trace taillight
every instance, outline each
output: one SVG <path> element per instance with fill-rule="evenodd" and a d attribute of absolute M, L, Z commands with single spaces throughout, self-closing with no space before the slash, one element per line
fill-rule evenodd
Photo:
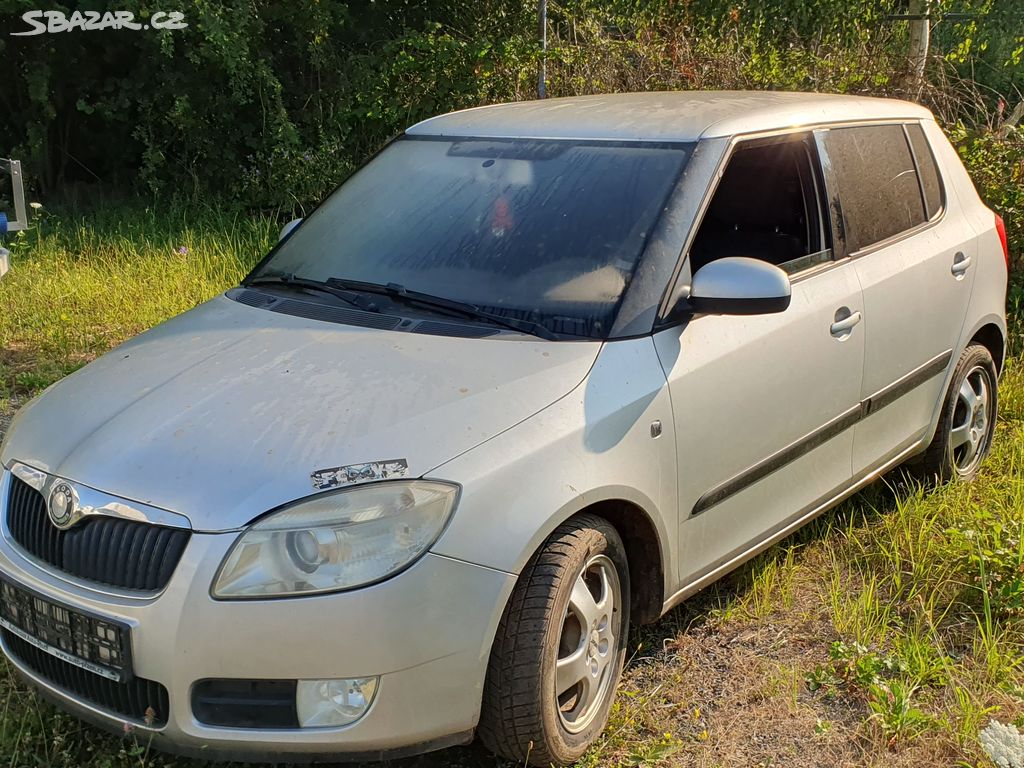
<path fill-rule="evenodd" d="M 995 214 L 995 223 L 997 232 L 1001 243 L 1008 273 L 1010 269 L 1010 256 L 1008 246 L 1008 239 L 1005 224 L 1002 218 L 999 214 Z"/>

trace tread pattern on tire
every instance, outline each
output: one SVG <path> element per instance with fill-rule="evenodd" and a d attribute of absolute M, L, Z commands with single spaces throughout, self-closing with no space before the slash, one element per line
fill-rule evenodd
<path fill-rule="evenodd" d="M 488 666 L 478 736 L 489 749 L 511 760 L 545 766 L 559 762 L 559 757 L 551 754 L 544 740 L 543 710 L 539 703 L 538 689 L 542 683 L 541 673 L 546 627 L 550 621 L 558 621 L 561 617 L 554 616 L 555 604 L 564 578 L 570 578 L 566 567 L 573 555 L 595 533 L 618 542 L 620 538 L 612 525 L 602 518 L 592 515 L 580 515 L 559 526 L 523 570 L 499 624 Z M 624 601 L 629 601 L 624 589 Z"/>

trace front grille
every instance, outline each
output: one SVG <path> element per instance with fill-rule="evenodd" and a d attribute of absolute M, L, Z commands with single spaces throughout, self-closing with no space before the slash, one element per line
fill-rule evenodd
<path fill-rule="evenodd" d="M 159 526 L 120 518 L 101 516 L 87 517 L 69 530 L 60 530 L 50 522 L 43 495 L 19 479 L 12 477 L 7 508 L 7 527 L 13 540 L 31 555 L 68 574 L 87 580 L 127 589 L 156 592 L 166 586 L 190 538 L 189 530 Z"/>
<path fill-rule="evenodd" d="M 137 677 L 123 683 L 116 682 L 73 665 L 44 652 L 5 629 L 0 631 L 5 646 L 12 658 L 35 673 L 47 682 L 89 703 L 139 723 L 161 727 L 166 723 L 169 710 L 169 701 L 166 687 L 156 682 Z"/>

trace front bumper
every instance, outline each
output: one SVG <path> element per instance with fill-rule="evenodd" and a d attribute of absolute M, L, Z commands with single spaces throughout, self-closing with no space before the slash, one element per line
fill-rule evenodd
<path fill-rule="evenodd" d="M 223 757 L 259 756 L 304 759 L 377 756 L 422 751 L 468 740 L 478 720 L 487 659 L 500 614 L 516 578 L 509 574 L 430 553 L 394 579 L 350 592 L 304 598 L 229 602 L 211 599 L 209 591 L 216 570 L 237 534 L 194 534 L 166 589 L 157 596 L 141 599 L 123 592 L 102 593 L 38 566 L 11 543 L 4 527 L 0 542 L 0 572 L 9 579 L 58 602 L 125 622 L 130 627 L 134 674 L 166 686 L 170 703 L 166 725 L 156 728 L 132 722 L 142 739 L 152 734 L 153 745 L 180 752 Z M 359 721 L 341 728 L 269 729 L 212 727 L 196 721 L 191 708 L 191 689 L 197 681 L 212 678 L 275 679 L 293 680 L 360 677 L 380 675 L 378 692 L 368 712 Z M 77 697 L 43 679 L 30 668 L 12 659 L 14 666 L 60 706 L 99 725 L 122 733 L 126 719 Z M 6 482 L 0 482 L 0 510 L 5 509 Z"/>

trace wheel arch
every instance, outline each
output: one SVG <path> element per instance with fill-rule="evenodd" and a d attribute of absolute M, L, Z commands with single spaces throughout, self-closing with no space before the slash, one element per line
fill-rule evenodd
<path fill-rule="evenodd" d="M 617 531 L 625 547 L 630 570 L 630 601 L 632 622 L 639 624 L 652 623 L 660 617 L 665 595 L 665 564 L 660 537 L 656 526 L 645 510 L 635 503 L 621 499 L 608 499 L 585 506 L 572 515 L 592 514 L 607 520 Z"/>
<path fill-rule="evenodd" d="M 506 570 L 520 576 L 528 562 L 560 525 L 573 518 L 583 515 L 596 515 L 609 522 L 617 531 L 624 544 L 630 569 L 630 586 L 631 622 L 638 624 L 652 623 L 661 617 L 665 597 L 675 586 L 671 574 L 674 552 L 666 520 L 658 514 L 657 507 L 650 498 L 632 487 L 610 486 L 576 494 L 573 499 L 555 511 L 529 526 L 531 536 L 516 555 L 514 565 Z"/>
<path fill-rule="evenodd" d="M 1005 360 L 1005 335 L 1002 328 L 996 323 L 990 321 L 976 328 L 967 344 L 980 343 L 988 349 L 996 365 L 997 373 L 1001 373 Z"/>

